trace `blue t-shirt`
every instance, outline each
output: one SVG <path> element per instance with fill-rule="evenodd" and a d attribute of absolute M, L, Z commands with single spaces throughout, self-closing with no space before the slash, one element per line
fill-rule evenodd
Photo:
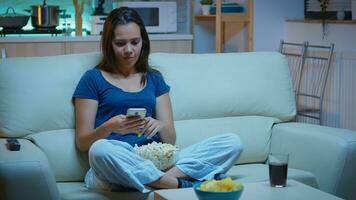
<path fill-rule="evenodd" d="M 157 71 L 152 70 L 147 73 L 146 84 L 144 88 L 137 92 L 126 92 L 108 82 L 104 77 L 98 67 L 89 70 L 84 74 L 79 82 L 73 95 L 73 98 L 77 98 L 92 99 L 98 101 L 98 108 L 95 120 L 95 129 L 111 118 L 117 115 L 121 114 L 125 115 L 128 108 L 146 108 L 147 112 L 145 117 L 151 117 L 155 118 L 155 114 L 156 98 L 170 91 L 170 87 L 165 82 L 161 74 Z M 136 133 L 132 133 L 124 135 L 112 132 L 106 139 L 113 139 L 127 142 L 133 146 L 136 144 L 140 146 L 155 141 L 159 142 L 161 140 L 157 134 L 151 139 L 142 136 L 138 137 Z"/>

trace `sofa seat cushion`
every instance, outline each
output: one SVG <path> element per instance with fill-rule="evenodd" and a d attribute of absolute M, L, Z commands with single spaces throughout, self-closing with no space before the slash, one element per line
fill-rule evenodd
<path fill-rule="evenodd" d="M 268 181 L 269 179 L 269 169 L 267 164 L 245 164 L 243 165 L 236 165 L 229 170 L 227 174 L 229 176 L 233 178 L 234 180 L 242 182 L 255 182 Z M 288 179 L 292 179 L 310 186 L 315 188 L 319 188 L 318 187 L 317 181 L 315 175 L 309 172 L 301 170 L 290 168 L 288 168 L 288 173 L 287 177 Z M 288 180 L 287 183 L 288 185 Z"/>
<path fill-rule="evenodd" d="M 55 175 L 57 181 L 83 181 L 84 177 L 86 173 L 89 168 L 87 153 L 81 152 L 76 149 L 75 140 L 75 133 L 73 129 L 64 129 L 62 130 L 57 130 L 41 132 L 36 134 L 32 134 L 26 137 L 29 139 L 39 147 L 45 154 Z"/>
<path fill-rule="evenodd" d="M 94 190 L 90 190 L 85 187 L 84 182 L 58 182 L 57 184 L 61 197 L 62 200 L 107 200 L 111 199 L 120 200 L 153 200 L 153 192 L 149 193 L 141 193 L 137 191 L 117 192 L 104 191 Z"/>
<path fill-rule="evenodd" d="M 197 119 L 176 121 L 175 125 L 177 137 L 177 146 L 182 149 L 188 146 L 196 143 L 213 136 L 224 133 L 234 133 L 238 135 L 242 141 L 243 147 L 243 151 L 240 157 L 237 161 L 237 163 L 261 163 L 266 161 L 270 147 L 271 129 L 274 123 L 278 121 L 277 118 L 257 116 L 245 116 L 241 117 L 230 117 L 210 119 Z"/>

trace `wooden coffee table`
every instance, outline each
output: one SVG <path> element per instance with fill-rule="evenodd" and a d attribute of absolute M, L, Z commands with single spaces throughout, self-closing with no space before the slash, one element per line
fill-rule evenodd
<path fill-rule="evenodd" d="M 269 182 L 244 183 L 244 190 L 241 196 L 240 200 L 262 199 L 267 200 L 301 200 L 299 199 L 308 200 L 313 200 L 317 199 L 328 200 L 341 200 L 340 198 L 319 190 L 298 182 L 293 180 L 287 180 L 287 187 L 281 188 L 274 188 L 269 185 Z M 154 192 L 154 200 L 198 200 L 192 188 L 185 188 L 183 189 L 168 189 L 158 190 Z"/>

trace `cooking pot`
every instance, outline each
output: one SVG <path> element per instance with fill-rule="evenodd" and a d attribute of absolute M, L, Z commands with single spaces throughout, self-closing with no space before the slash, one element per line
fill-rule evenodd
<path fill-rule="evenodd" d="M 27 24 L 28 21 L 30 16 L 25 15 L 16 13 L 13 7 L 8 7 L 5 14 L 1 14 L 0 17 L 0 27 L 2 27 L 5 29 L 20 29 Z M 12 10 L 12 13 L 9 13 L 10 10 Z"/>
<path fill-rule="evenodd" d="M 49 5 L 46 4 L 46 0 L 44 0 L 43 5 L 35 5 L 31 6 L 31 10 L 26 10 L 31 12 L 32 14 L 31 18 L 32 26 L 36 28 L 54 28 L 58 26 L 59 24 L 59 13 L 60 11 L 59 6 Z"/>

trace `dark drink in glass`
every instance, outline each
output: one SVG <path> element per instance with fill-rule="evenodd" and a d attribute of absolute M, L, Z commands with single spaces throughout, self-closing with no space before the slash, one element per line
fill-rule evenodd
<path fill-rule="evenodd" d="M 269 164 L 269 174 L 270 182 L 271 186 L 276 187 L 284 187 L 286 184 L 287 174 L 288 164 L 270 163 Z"/>
<path fill-rule="evenodd" d="M 286 185 L 287 176 L 288 166 L 288 154 L 270 154 L 268 158 L 269 170 L 270 185 L 274 187 L 285 187 Z"/>

